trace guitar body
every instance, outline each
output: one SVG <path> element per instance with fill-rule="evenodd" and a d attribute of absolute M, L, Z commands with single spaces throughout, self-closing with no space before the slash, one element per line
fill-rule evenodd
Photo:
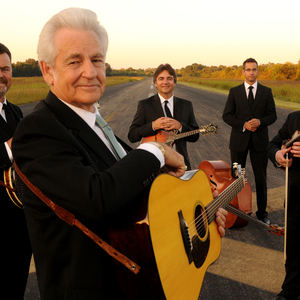
<path fill-rule="evenodd" d="M 116 260 L 114 260 L 117 277 L 120 288 L 123 295 L 122 299 L 131 300 L 166 300 L 162 287 L 158 273 L 154 255 L 152 247 L 147 217 L 148 199 L 148 193 L 146 193 L 140 203 L 136 210 L 132 209 L 132 215 L 128 217 L 130 221 L 126 224 L 122 223 L 114 227 L 109 227 L 109 241 L 110 245 L 139 265 L 141 269 L 138 274 L 135 274 L 129 270 L 122 264 Z"/>
<path fill-rule="evenodd" d="M 199 296 L 205 273 L 209 265 L 211 264 L 219 257 L 221 248 L 221 238 L 218 232 L 217 226 L 214 221 L 210 223 L 204 218 L 202 221 L 204 231 L 200 232 L 196 229 L 190 232 L 192 241 L 196 241 L 193 251 L 193 261 L 189 262 L 183 241 L 181 230 L 179 223 L 179 211 L 181 211 L 184 219 L 189 226 L 194 222 L 201 208 L 205 209 L 206 205 L 210 203 L 213 199 L 209 182 L 206 175 L 201 169 L 195 172 L 192 178 L 187 181 L 165 174 L 159 175 L 153 183 L 150 191 L 148 208 L 151 239 L 158 271 L 165 295 L 167 300 L 197 300 Z"/>
<path fill-rule="evenodd" d="M 138 264 L 141 268 L 139 273 L 135 274 L 129 270 L 122 264 L 115 260 L 114 259 L 118 282 L 123 295 L 122 299 L 131 300 L 166 300 L 162 287 L 158 273 L 150 238 L 149 227 L 146 223 L 141 224 L 135 224 L 119 230 L 111 229 L 110 232 L 110 245 L 112 246 Z"/>
<path fill-rule="evenodd" d="M 172 147 L 175 142 L 174 140 L 175 136 L 176 138 L 177 130 L 173 131 L 169 131 L 159 130 L 156 135 L 152 136 L 143 137 L 141 141 L 141 144 L 153 141 L 164 143 L 165 143 L 171 147 Z M 171 142 L 167 142 L 168 140 L 172 140 Z"/>

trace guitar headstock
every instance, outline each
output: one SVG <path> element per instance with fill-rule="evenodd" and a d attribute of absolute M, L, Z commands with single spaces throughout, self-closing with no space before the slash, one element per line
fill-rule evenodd
<path fill-rule="evenodd" d="M 218 132 L 218 125 L 215 125 L 211 123 L 211 124 L 199 127 L 201 128 L 199 129 L 204 129 L 204 132 L 202 134 L 206 135 L 211 134 L 217 134 Z"/>
<path fill-rule="evenodd" d="M 240 166 L 239 164 L 235 162 L 234 164 L 233 162 L 234 177 L 237 178 L 243 176 L 244 178 L 245 174 L 245 168 L 241 168 L 241 164 Z"/>

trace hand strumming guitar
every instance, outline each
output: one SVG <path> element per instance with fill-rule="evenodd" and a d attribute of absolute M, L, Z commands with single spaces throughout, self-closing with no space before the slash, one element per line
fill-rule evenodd
<path fill-rule="evenodd" d="M 157 143 L 159 144 L 164 148 L 165 152 L 165 167 L 170 175 L 172 175 L 176 177 L 180 177 L 184 175 L 186 168 L 183 156 L 165 144 L 156 142 Z M 216 213 L 216 221 L 218 228 L 219 233 L 221 237 L 225 237 L 225 225 L 226 221 L 227 211 L 221 208 L 220 207 Z"/>

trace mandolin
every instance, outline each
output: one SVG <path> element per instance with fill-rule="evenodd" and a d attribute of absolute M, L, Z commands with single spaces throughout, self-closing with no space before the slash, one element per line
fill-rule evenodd
<path fill-rule="evenodd" d="M 151 136 L 143 137 L 140 144 L 152 141 L 157 141 L 163 143 L 165 143 L 171 147 L 175 144 L 178 139 L 184 138 L 188 136 L 200 133 L 201 134 L 205 136 L 206 135 L 214 134 L 218 133 L 218 125 L 211 124 L 203 126 L 202 125 L 199 129 L 182 133 L 178 134 L 178 130 L 165 131 L 163 130 L 158 131 L 156 135 Z"/>

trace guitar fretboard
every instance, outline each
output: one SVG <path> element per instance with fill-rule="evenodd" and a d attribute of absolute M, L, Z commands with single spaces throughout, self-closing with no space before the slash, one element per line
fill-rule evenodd
<path fill-rule="evenodd" d="M 235 197 L 243 188 L 245 185 L 244 177 L 242 176 L 241 176 L 237 179 L 230 185 L 220 194 L 206 207 L 207 215 L 208 220 L 209 224 L 213 221 L 214 221 L 216 212 L 217 211 L 219 207 L 226 209 L 226 207 Z"/>

